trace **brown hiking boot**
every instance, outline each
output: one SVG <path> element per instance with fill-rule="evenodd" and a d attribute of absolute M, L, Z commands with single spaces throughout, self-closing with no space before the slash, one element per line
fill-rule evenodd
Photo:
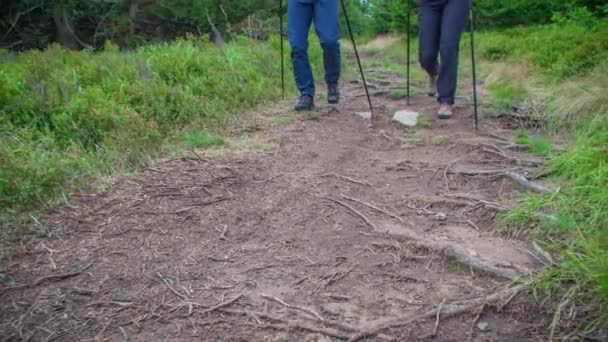
<path fill-rule="evenodd" d="M 453 107 L 451 104 L 443 103 L 441 103 L 437 113 L 438 118 L 441 119 L 449 119 L 452 117 L 453 113 Z"/>
<path fill-rule="evenodd" d="M 429 75 L 429 83 L 427 92 L 428 96 L 433 97 L 435 97 L 437 93 L 437 83 L 438 75 Z"/>

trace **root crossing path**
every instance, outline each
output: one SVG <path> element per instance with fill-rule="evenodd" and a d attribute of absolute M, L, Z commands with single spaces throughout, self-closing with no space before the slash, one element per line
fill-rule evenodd
<path fill-rule="evenodd" d="M 481 131 L 474 131 L 470 104 L 462 98 L 453 121 L 434 120 L 435 100 L 417 94 L 410 105 L 383 92 L 374 95 L 378 121 L 373 128 L 355 113 L 367 111 L 360 84 L 344 82 L 342 106 L 321 106 L 312 116 L 292 113 L 288 102 L 257 111 L 252 124 L 234 134 L 237 139 L 274 142 L 271 148 L 216 154 L 190 150 L 179 157 L 156 163 L 134 178 L 122 179 L 102 193 L 74 193 L 67 203 L 44 215 L 40 222 L 47 234 L 26 238 L 22 244 L 4 246 L 0 299 L 0 334 L 7 340 L 54 341 L 345 341 L 536 341 L 545 323 L 527 298 L 524 278 L 548 262 L 531 243 L 503 238 L 492 231 L 496 219 L 521 192 L 550 188 L 530 181 L 539 164 L 509 141 L 510 133 L 503 122 L 485 118 Z M 417 128 L 405 128 L 390 121 L 393 113 L 400 109 L 415 109 L 424 117 Z M 406 81 L 379 67 L 369 71 L 384 84 L 403 85 Z"/>

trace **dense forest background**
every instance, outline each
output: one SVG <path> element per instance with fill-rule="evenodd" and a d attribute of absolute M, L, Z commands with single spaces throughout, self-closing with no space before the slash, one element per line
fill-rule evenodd
<path fill-rule="evenodd" d="M 217 41 L 228 39 L 234 34 L 244 34 L 254 38 L 264 39 L 278 31 L 279 0 L 90 0 L 86 1 L 72 0 L 4 0 L 0 17 L 0 48 L 19 50 L 43 48 L 51 43 L 59 43 L 65 47 L 73 49 L 98 49 L 108 40 L 122 47 L 134 47 L 148 42 L 165 41 L 189 34 L 208 34 Z M 584 18 L 589 15 L 604 16 L 608 8 L 602 0 L 479 0 L 475 2 L 477 22 L 480 28 L 501 28 L 519 25 L 544 24 L 555 20 L 556 16 L 573 15 Z M 371 36 L 388 32 L 405 30 L 408 2 L 404 0 L 345 0 L 354 29 L 358 35 Z M 419 1 L 410 0 L 410 7 L 415 8 Z M 412 30 L 416 24 L 415 15 L 412 15 Z M 285 8 L 287 0 L 282 0 Z"/>

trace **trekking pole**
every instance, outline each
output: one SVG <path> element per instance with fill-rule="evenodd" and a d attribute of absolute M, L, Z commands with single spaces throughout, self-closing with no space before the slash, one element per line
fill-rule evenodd
<path fill-rule="evenodd" d="M 479 129 L 478 107 L 477 90 L 477 81 L 476 64 L 475 55 L 474 34 L 475 26 L 474 21 L 474 17 L 473 2 L 471 2 L 470 17 L 470 27 L 471 49 L 472 72 L 473 80 L 473 94 L 474 106 L 475 128 Z"/>
<path fill-rule="evenodd" d="M 363 70 L 358 52 L 350 21 L 348 16 L 346 7 L 345 0 L 341 0 L 341 3 L 346 22 L 351 40 L 353 46 L 359 69 L 364 86 L 370 110 L 371 116 L 371 121 L 373 122 L 374 115 L 373 112 L 373 107 L 370 96 L 368 87 Z"/>
<path fill-rule="evenodd" d="M 411 49 L 410 24 L 411 24 L 410 20 L 411 16 L 411 0 L 407 0 L 408 4 L 407 11 L 407 26 L 406 30 L 407 42 L 407 53 L 406 64 L 407 62 L 406 71 L 407 69 L 406 75 L 407 79 L 406 90 L 406 102 L 409 107 L 410 103 L 410 71 L 411 65 L 410 67 L 411 60 L 410 53 Z"/>
<path fill-rule="evenodd" d="M 284 60 L 284 39 L 283 34 L 284 36 L 283 23 L 283 0 L 279 0 L 279 10 L 280 38 L 281 70 L 281 82 L 282 94 L 282 98 L 285 99 L 285 83 Z"/>

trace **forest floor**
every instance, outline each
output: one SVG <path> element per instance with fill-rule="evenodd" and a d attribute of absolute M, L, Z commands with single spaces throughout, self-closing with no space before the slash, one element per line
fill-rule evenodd
<path fill-rule="evenodd" d="M 375 118 L 374 127 L 355 113 L 369 111 L 361 84 L 347 79 L 343 84 L 342 105 L 328 106 L 320 98 L 315 113 L 295 114 L 287 101 L 260 108 L 230 130 L 234 148 L 223 152 L 189 151 L 176 158 L 162 160 L 133 177 L 123 178 L 104 191 L 73 193 L 68 201 L 39 219 L 45 235 L 26 237 L 21 244 L 10 246 L 3 258 L 4 288 L 0 289 L 0 333 L 4 340 L 175 341 L 356 341 L 545 341 L 550 320 L 532 301 L 524 283 L 519 280 L 543 267 L 543 253 L 526 241 L 511 240 L 495 232 L 495 220 L 525 188 L 512 180 L 516 173 L 532 179 L 539 171 L 537 161 L 513 144 L 513 123 L 485 117 L 476 132 L 467 79 L 460 82 L 463 89 L 453 120 L 435 120 L 436 101 L 424 95 L 412 96 L 410 105 L 380 88 L 405 84 L 404 78 L 375 66 L 367 71 L 380 86 L 374 89 Z M 394 111 L 407 108 L 422 113 L 417 126 L 409 129 L 391 121 Z"/>

